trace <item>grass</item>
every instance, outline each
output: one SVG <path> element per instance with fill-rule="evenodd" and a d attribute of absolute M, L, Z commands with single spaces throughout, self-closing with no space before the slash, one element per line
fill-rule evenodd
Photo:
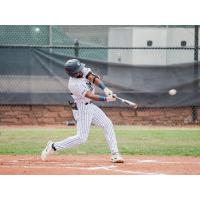
<path fill-rule="evenodd" d="M 161 128 L 125 126 L 119 126 L 115 127 L 119 148 L 122 154 L 133 155 L 168 155 L 191 156 L 200 156 L 200 128 Z M 4 129 L 0 128 L 0 154 L 29 154 L 33 155 L 40 154 L 42 150 L 46 144 L 48 140 L 58 141 L 75 134 L 75 128 L 59 129 L 48 129 L 28 128 Z M 80 155 L 95 154 L 105 154 L 110 153 L 101 130 L 96 128 L 92 127 L 90 133 L 87 143 L 81 146 L 59 152 L 59 154 L 76 154 Z"/>

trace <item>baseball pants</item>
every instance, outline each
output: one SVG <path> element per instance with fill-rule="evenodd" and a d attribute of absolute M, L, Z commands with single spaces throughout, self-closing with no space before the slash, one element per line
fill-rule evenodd
<path fill-rule="evenodd" d="M 77 133 L 75 136 L 69 137 L 61 141 L 57 142 L 54 143 L 54 147 L 58 150 L 70 148 L 84 143 L 86 142 L 89 134 L 89 130 L 91 125 L 92 124 L 103 129 L 104 135 L 106 139 L 107 143 L 112 154 L 118 153 L 118 149 L 117 144 L 115 133 L 113 127 L 113 125 L 111 121 L 105 114 L 101 109 L 92 103 L 87 104 L 83 103 L 79 103 L 77 104 L 78 110 L 73 110 L 73 114 L 75 119 L 77 122 Z"/>

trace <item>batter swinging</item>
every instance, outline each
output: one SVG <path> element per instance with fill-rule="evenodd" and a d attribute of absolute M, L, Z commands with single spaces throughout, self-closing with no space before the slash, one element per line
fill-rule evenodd
<path fill-rule="evenodd" d="M 77 123 L 77 133 L 75 136 L 69 137 L 61 141 L 55 142 L 49 141 L 46 146 L 41 155 L 41 160 L 47 160 L 48 155 L 49 155 L 56 151 L 73 147 L 74 146 L 82 144 L 86 142 L 88 137 L 89 131 L 91 124 L 92 124 L 103 129 L 105 137 L 112 155 L 111 160 L 114 163 L 123 163 L 124 161 L 120 154 L 118 149 L 117 144 L 116 138 L 111 120 L 109 119 L 101 109 L 91 102 L 91 100 L 96 101 L 104 101 L 109 102 L 116 101 L 115 95 L 113 95 L 113 92 L 105 86 L 98 76 L 93 73 L 90 68 L 86 68 L 85 64 L 76 59 L 71 59 L 64 64 L 66 73 L 70 76 L 68 87 L 71 92 L 74 102 L 72 106 L 72 110 L 74 118 Z M 106 96 L 95 95 L 95 85 L 101 88 L 104 92 Z"/>

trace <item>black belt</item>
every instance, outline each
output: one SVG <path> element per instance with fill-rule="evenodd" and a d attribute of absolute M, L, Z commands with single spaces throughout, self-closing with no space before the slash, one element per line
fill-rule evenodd
<path fill-rule="evenodd" d="M 68 101 L 68 102 L 70 106 L 73 110 L 78 110 L 77 106 L 75 102 L 72 102 Z M 86 102 L 85 105 L 91 104 L 91 102 Z"/>

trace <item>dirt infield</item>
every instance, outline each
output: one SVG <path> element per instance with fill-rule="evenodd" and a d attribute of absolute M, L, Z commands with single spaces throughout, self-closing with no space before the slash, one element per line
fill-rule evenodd
<path fill-rule="evenodd" d="M 124 156 L 126 162 L 122 164 L 114 164 L 109 161 L 110 157 L 105 155 L 81 156 L 68 155 L 64 156 L 57 155 L 50 157 L 48 161 L 45 162 L 41 161 L 39 156 L 21 155 L 0 155 L 0 175 L 55 175 L 57 174 L 62 175 L 91 175 L 89 174 L 100 175 L 106 174 L 109 175 L 149 175 L 180 174 L 184 175 L 188 174 L 195 175 L 200 174 L 200 158 L 194 157 L 177 157 L 143 156 Z"/>

